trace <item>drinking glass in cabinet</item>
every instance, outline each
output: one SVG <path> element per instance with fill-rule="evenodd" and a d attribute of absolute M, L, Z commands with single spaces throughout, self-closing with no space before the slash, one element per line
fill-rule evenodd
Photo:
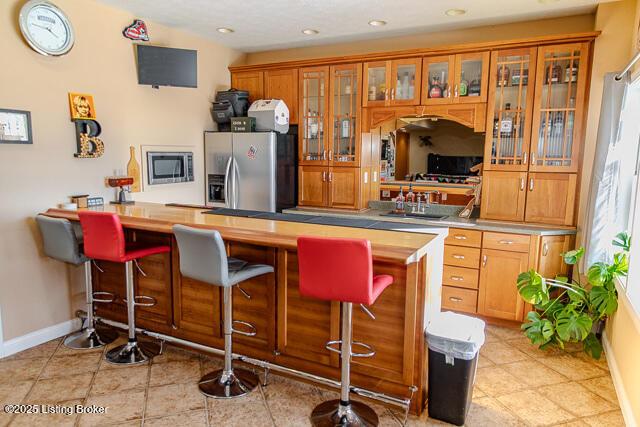
<path fill-rule="evenodd" d="M 471 96 L 469 97 L 482 95 L 481 94 L 482 69 L 483 63 L 481 59 L 467 59 L 461 61 L 460 80 L 458 91 L 458 96 L 462 97 Z"/>
<path fill-rule="evenodd" d="M 368 101 L 384 101 L 386 98 L 386 92 L 388 88 L 386 86 L 386 68 L 385 66 L 373 67 L 368 68 Z"/>
<path fill-rule="evenodd" d="M 355 127 L 358 109 L 357 72 L 355 68 L 350 69 L 336 70 L 333 76 L 333 104 L 332 108 L 333 136 L 333 145 L 329 154 L 329 160 L 335 162 L 350 162 L 355 161 Z"/>
<path fill-rule="evenodd" d="M 400 100 L 410 100 L 414 99 L 415 93 L 416 66 L 413 63 L 408 65 L 398 65 L 397 69 L 395 93 L 394 92 L 393 98 Z"/>
<path fill-rule="evenodd" d="M 428 82 L 424 83 L 428 91 L 428 98 L 446 98 L 450 96 L 449 77 L 449 63 L 445 61 L 446 62 L 436 62 L 427 64 L 427 74 Z"/>

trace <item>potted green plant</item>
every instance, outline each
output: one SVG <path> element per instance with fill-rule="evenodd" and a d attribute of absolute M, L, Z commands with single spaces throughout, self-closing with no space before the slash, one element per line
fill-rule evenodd
<path fill-rule="evenodd" d="M 529 312 L 521 328 L 532 343 L 543 349 L 552 346 L 564 349 L 565 343 L 581 343 L 585 352 L 595 359 L 599 359 L 602 353 L 601 334 L 606 318 L 615 312 L 618 306 L 618 296 L 615 284 L 616 279 L 627 275 L 630 238 L 628 233 L 618 233 L 612 244 L 622 250 L 614 255 L 612 263 L 598 262 L 588 268 L 586 278 L 588 282 L 584 283 L 578 264 L 584 253 L 584 247 L 562 254 L 564 262 L 574 268 L 573 279 L 559 276 L 554 279 L 545 278 L 533 269 L 518 276 L 517 286 L 519 293 L 524 300 L 534 306 L 534 310 Z"/>

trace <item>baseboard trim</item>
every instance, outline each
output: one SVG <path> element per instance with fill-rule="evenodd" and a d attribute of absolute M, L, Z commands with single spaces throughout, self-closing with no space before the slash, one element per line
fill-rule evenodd
<path fill-rule="evenodd" d="M 638 427 L 638 423 L 635 419 L 631 406 L 630 400 L 623 385 L 622 376 L 620 372 L 610 343 L 605 330 L 602 340 L 609 368 L 616 392 L 624 420 L 627 427 Z"/>
<path fill-rule="evenodd" d="M 3 343 L 3 353 L 0 357 L 6 357 L 28 349 L 49 341 L 66 335 L 81 328 L 81 320 L 76 318 L 29 333 L 25 335 L 8 340 Z"/>

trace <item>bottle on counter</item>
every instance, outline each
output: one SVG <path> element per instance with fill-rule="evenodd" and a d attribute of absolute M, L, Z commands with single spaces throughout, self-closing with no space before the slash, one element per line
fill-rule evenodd
<path fill-rule="evenodd" d="M 442 98 L 443 96 L 442 89 L 440 85 L 439 79 L 436 75 L 432 77 L 431 86 L 429 92 L 429 98 Z"/>
<path fill-rule="evenodd" d="M 412 184 L 409 184 L 409 190 L 406 196 L 406 204 L 410 207 L 412 207 L 414 205 L 415 201 L 415 193 L 414 195 Z"/>
<path fill-rule="evenodd" d="M 400 186 L 400 191 L 397 197 L 396 198 L 396 212 L 400 213 L 404 213 L 404 206 L 405 198 L 403 192 L 403 188 L 404 187 Z"/>

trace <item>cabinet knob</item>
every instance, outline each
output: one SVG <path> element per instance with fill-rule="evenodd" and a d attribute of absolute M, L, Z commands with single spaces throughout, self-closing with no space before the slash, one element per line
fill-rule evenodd
<path fill-rule="evenodd" d="M 453 302 L 462 302 L 463 300 L 461 298 L 455 297 L 449 297 L 449 300 Z"/>
<path fill-rule="evenodd" d="M 455 259 L 457 259 L 461 260 L 465 259 L 465 256 L 463 255 L 458 254 L 454 254 L 451 256 Z"/>
<path fill-rule="evenodd" d="M 482 262 L 482 267 L 485 267 L 487 263 L 487 255 L 483 255 Z"/>
<path fill-rule="evenodd" d="M 454 239 L 459 240 L 467 240 L 467 237 L 464 235 L 456 234 L 458 235 L 453 235 Z"/>
<path fill-rule="evenodd" d="M 524 191 L 525 187 L 525 178 L 520 178 L 520 191 Z"/>
<path fill-rule="evenodd" d="M 510 240 L 499 240 L 499 242 L 497 243 L 507 245 L 512 245 L 514 242 Z"/>
<path fill-rule="evenodd" d="M 459 276 L 450 276 L 450 279 L 454 281 L 463 281 L 464 279 L 463 277 Z"/>
<path fill-rule="evenodd" d="M 326 182 L 326 171 L 323 171 L 322 174 L 322 182 Z"/>
<path fill-rule="evenodd" d="M 532 178 L 530 178 L 529 187 L 529 191 L 531 191 L 531 193 L 534 189 L 534 179 Z"/>

